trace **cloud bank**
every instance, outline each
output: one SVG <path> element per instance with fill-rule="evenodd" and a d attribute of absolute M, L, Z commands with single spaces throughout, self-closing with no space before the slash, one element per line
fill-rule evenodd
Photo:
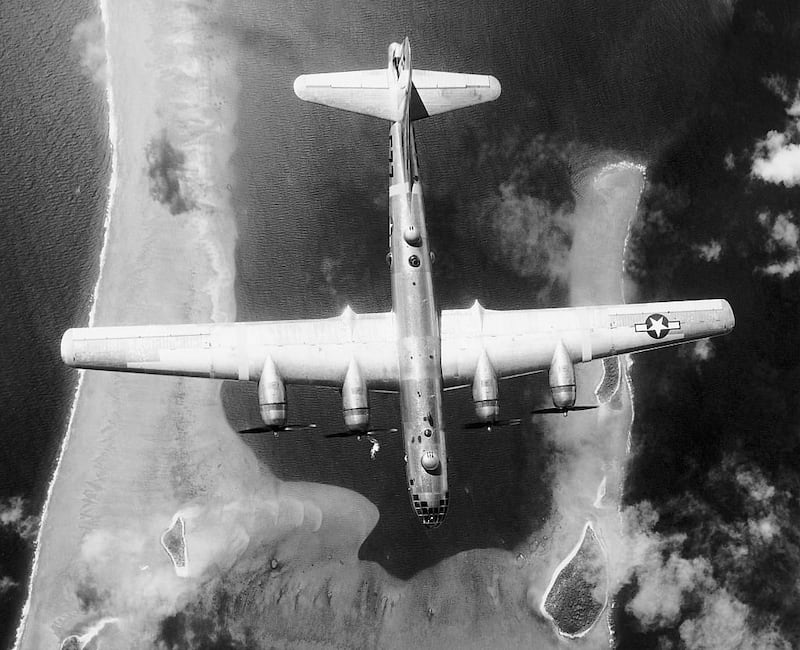
<path fill-rule="evenodd" d="M 796 224 L 797 219 L 793 212 L 781 213 L 774 217 L 765 211 L 758 215 L 758 221 L 769 233 L 766 247 L 768 253 L 781 259 L 766 265 L 760 269 L 767 275 L 775 275 L 785 279 L 800 270 L 800 230 Z"/>
<path fill-rule="evenodd" d="M 766 80 L 766 85 L 787 104 L 786 113 L 788 117 L 783 130 L 770 130 L 764 138 L 757 141 L 753 155 L 751 173 L 752 177 L 771 183 L 794 187 L 800 184 L 800 80 L 796 84 L 793 93 L 789 93 L 789 83 L 784 77 L 772 76 Z"/>

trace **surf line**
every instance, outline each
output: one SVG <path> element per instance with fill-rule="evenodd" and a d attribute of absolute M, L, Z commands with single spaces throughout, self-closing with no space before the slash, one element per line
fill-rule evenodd
<path fill-rule="evenodd" d="M 99 0 L 100 15 L 103 26 L 105 57 L 106 86 L 105 90 L 108 118 L 108 137 L 111 150 L 111 171 L 107 195 L 107 202 L 103 225 L 103 241 L 100 254 L 98 274 L 91 298 L 88 320 L 88 326 L 93 326 L 96 314 L 97 302 L 107 255 L 111 219 L 118 180 L 118 127 L 114 103 L 112 63 L 109 45 L 109 0 Z M 34 556 L 28 583 L 27 594 L 16 633 L 14 650 L 18 650 L 24 633 L 30 608 L 34 581 L 37 575 L 40 557 L 42 535 L 48 514 L 48 508 L 63 459 L 72 433 L 76 409 L 81 392 L 85 371 L 80 369 L 67 426 L 60 448 L 57 462 L 49 483 L 34 547 Z"/>
<path fill-rule="evenodd" d="M 546 608 L 546 601 L 559 576 L 577 554 L 581 547 L 589 530 L 593 534 L 602 551 L 607 568 L 610 555 L 602 534 L 602 526 L 603 520 L 590 518 L 584 525 L 576 545 L 558 565 L 554 571 L 540 601 L 539 612 L 550 621 L 560 635 L 569 638 L 578 638 L 587 634 L 600 620 L 606 610 L 606 623 L 612 648 L 616 634 L 612 616 L 616 602 L 609 576 L 607 572 L 604 600 L 603 605 L 596 619 L 586 628 L 575 634 L 564 632 L 558 623 Z M 634 400 L 634 389 L 630 369 L 633 363 L 632 355 L 626 354 L 617 359 L 617 375 L 613 391 L 604 390 L 607 377 L 608 366 L 604 363 L 602 375 L 594 393 L 600 402 L 601 393 L 609 394 L 606 404 L 621 390 L 623 380 L 629 396 L 631 414 L 627 424 L 625 447 L 625 458 L 629 457 L 631 450 L 631 438 L 635 415 Z M 623 304 L 627 302 L 625 288 L 625 265 L 632 229 L 647 181 L 646 167 L 639 163 L 624 160 L 604 165 L 594 177 L 591 183 L 596 184 L 603 174 L 619 169 L 629 169 L 638 171 L 642 176 L 642 183 L 636 203 L 636 209 L 627 221 L 620 270 L 620 290 Z M 605 472 L 598 486 L 593 507 L 600 509 L 606 493 L 608 478 Z M 621 494 L 625 476 L 624 468 L 619 478 L 618 494 Z M 618 513 L 622 513 L 622 504 L 618 501 L 616 508 Z"/>
<path fill-rule="evenodd" d="M 647 183 L 647 166 L 637 163 L 626 162 L 622 164 L 629 168 L 636 168 L 642 175 L 642 184 L 637 202 L 636 209 L 628 221 L 626 235 L 624 240 L 621 264 L 620 286 L 623 303 L 627 303 L 625 287 L 626 269 L 626 262 L 632 231 Z M 634 361 L 632 354 L 625 354 L 620 360 L 620 380 L 624 380 L 628 393 L 631 413 L 626 434 L 626 457 L 630 457 L 632 445 L 632 434 L 636 415 L 634 386 L 631 371 Z M 619 578 L 614 576 L 618 584 L 609 587 L 614 590 L 610 598 L 610 605 L 607 611 L 606 621 L 611 647 L 616 647 L 616 629 L 614 625 L 614 613 L 617 603 L 616 597 L 618 594 Z M 623 508 L 621 501 L 617 504 L 618 514 L 622 515 Z M 625 475 L 624 469 L 620 477 L 620 482 L 624 485 Z M 622 491 L 622 485 L 620 485 L 620 494 Z"/>

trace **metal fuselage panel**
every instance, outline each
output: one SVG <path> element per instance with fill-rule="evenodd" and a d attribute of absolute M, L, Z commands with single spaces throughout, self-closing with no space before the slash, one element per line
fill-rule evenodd
<path fill-rule="evenodd" d="M 393 123 L 390 135 L 389 235 L 392 264 L 391 271 L 393 309 L 395 316 L 398 358 L 400 401 L 408 486 L 415 512 L 427 527 L 436 527 L 443 521 L 448 503 L 446 444 L 442 410 L 441 344 L 438 317 L 434 299 L 430 252 L 412 126 L 405 121 Z"/>

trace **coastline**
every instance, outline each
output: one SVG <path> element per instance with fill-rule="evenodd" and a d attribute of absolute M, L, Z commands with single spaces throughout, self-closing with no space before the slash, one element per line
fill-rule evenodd
<path fill-rule="evenodd" d="M 620 498 L 631 412 L 627 381 L 620 377 L 611 400 L 619 402 L 583 416 L 557 417 L 541 425 L 556 454 L 553 480 L 554 514 L 515 550 L 474 549 L 455 554 L 403 581 L 390 577 L 376 564 L 362 561 L 355 565 L 287 549 L 288 545 L 253 547 L 231 571 L 214 580 L 200 597 L 184 609 L 187 631 L 219 616 L 235 639 L 248 639 L 259 647 L 369 647 L 404 648 L 416 645 L 479 648 L 500 640 L 509 647 L 557 648 L 564 642 L 553 620 L 539 608 L 560 570 L 572 567 L 582 537 L 590 530 L 593 541 L 576 563 L 590 566 L 604 597 L 592 609 L 597 617 L 586 627 L 564 636 L 580 637 L 584 647 L 607 648 L 614 631 L 601 622 L 618 583 L 620 558 L 626 555 L 626 542 L 620 531 Z M 585 298 L 578 292 L 591 290 L 594 301 L 621 302 L 620 279 L 623 251 L 630 221 L 635 218 L 643 181 L 640 167 L 623 164 L 599 171 L 595 185 L 587 188 L 574 216 L 577 235 L 571 254 L 576 265 L 571 278 L 574 302 Z M 599 360 L 581 369 L 578 378 L 581 401 L 589 401 L 591 393 L 602 380 L 604 365 Z M 595 589 L 587 589 L 575 604 L 594 601 Z M 218 594 L 226 595 L 226 602 L 243 604 L 219 609 Z M 274 567 L 264 563 L 272 551 L 278 559 Z M 579 618 L 586 608 L 563 609 Z M 585 264 L 587 253 L 594 263 Z"/>
<path fill-rule="evenodd" d="M 99 273 L 90 314 L 90 324 L 119 324 L 125 322 L 180 322 L 192 319 L 233 319 L 234 309 L 231 271 L 235 241 L 234 223 L 215 184 L 226 185 L 218 164 L 214 170 L 207 162 L 221 159 L 224 167 L 233 148 L 231 111 L 219 116 L 218 128 L 209 130 L 202 120 L 193 123 L 197 129 L 218 134 L 216 142 L 198 139 L 185 155 L 186 185 L 198 198 L 199 209 L 177 219 L 152 199 L 147 180 L 146 146 L 165 123 L 182 124 L 186 106 L 170 106 L 163 85 L 170 82 L 168 67 L 155 64 L 164 53 L 152 51 L 154 43 L 170 43 L 166 25 L 155 22 L 169 14 L 151 4 L 139 11 L 102 2 L 109 72 L 108 80 L 109 130 L 114 156 Z M 69 424 L 50 486 L 24 613 L 17 632 L 17 648 L 54 647 L 87 622 L 88 604 L 77 594 L 88 565 L 108 563 L 111 577 L 123 578 L 126 568 L 113 556 L 115 547 L 124 549 L 125 537 L 139 534 L 142 524 L 180 503 L 180 495 L 192 489 L 159 481 L 147 491 L 140 484 L 155 456 L 206 455 L 210 446 L 236 461 L 243 476 L 261 474 L 253 459 L 236 450 L 238 442 L 217 433 L 229 429 L 219 407 L 213 412 L 220 386 L 214 382 L 192 388 L 183 405 L 187 421 L 202 413 L 206 425 L 189 440 L 158 435 L 160 421 L 170 421 L 171 397 L 185 392 L 183 379 L 149 383 L 149 379 L 80 373 Z M 128 438 L 140 442 L 124 454 L 116 448 L 116 429 L 149 432 Z M 191 34 L 183 30 L 183 47 L 192 48 Z M 186 78 L 190 84 L 207 71 L 201 68 Z M 199 89 L 214 93 L 214 78 Z M 223 60 L 224 47 L 208 54 Z M 221 85 L 230 94 L 230 73 Z M 235 107 L 235 90 L 224 102 Z M 102 548 L 92 548 L 88 541 L 100 539 Z M 193 133 L 179 133 L 175 140 L 192 138 Z M 149 413 L 138 413 L 137 400 Z M 145 558 L 153 553 L 140 549 Z"/>
<path fill-rule="evenodd" d="M 323 551 L 337 562 L 357 563 L 357 550 L 378 519 L 377 509 L 360 495 L 340 487 L 278 481 L 231 429 L 223 413 L 219 381 L 88 372 L 82 376 L 70 426 L 51 485 L 39 541 L 41 547 L 16 647 L 37 650 L 96 635 L 114 647 L 136 648 L 157 645 L 164 621 L 177 613 L 220 572 L 232 568 L 248 549 L 262 557 L 264 544 L 311 554 Z M 216 19 L 213 6 L 202 10 L 187 0 L 164 8 L 153 1 L 133 7 L 103 4 L 108 62 L 113 72 L 113 113 L 118 125 L 114 144 L 118 165 L 92 322 L 98 325 L 230 321 L 235 319 L 234 274 L 235 225 L 232 208 L 234 134 L 237 98 L 236 49 L 227 32 L 207 28 Z M 162 543 L 163 535 L 179 519 L 184 566 L 177 566 Z"/>
<path fill-rule="evenodd" d="M 81 394 L 85 371 L 79 370 L 65 433 L 60 446 L 55 468 L 48 484 L 39 527 L 34 545 L 34 553 L 25 600 L 15 635 L 14 649 L 19 648 L 27 622 L 33 595 L 33 587 L 38 574 L 43 531 L 47 523 L 49 507 L 62 463 L 72 434 L 76 410 Z M 118 170 L 118 154 L 117 150 L 118 132 L 110 65 L 106 64 L 104 70 L 106 77 L 105 93 L 108 119 L 108 137 L 111 154 L 111 169 L 106 199 L 107 203 L 102 227 L 103 239 L 100 255 L 98 275 L 92 292 L 88 320 L 88 327 L 94 324 L 97 304 L 107 252 L 111 218 L 117 186 Z M 98 0 L 104 36 L 108 32 L 107 13 L 108 0 Z M 106 47 L 106 62 L 109 55 Z"/>
<path fill-rule="evenodd" d="M 587 637 L 592 644 L 607 645 L 609 633 L 613 638 L 613 628 L 598 625 L 604 612 L 609 615 L 608 601 L 613 597 L 625 572 L 626 545 L 620 515 L 625 468 L 629 452 L 629 438 L 633 415 L 632 388 L 628 370 L 630 363 L 629 354 L 617 359 L 615 390 L 607 392 L 599 410 L 555 419 L 547 423 L 547 433 L 555 449 L 563 456 L 554 479 L 554 491 L 557 513 L 547 525 L 552 527 L 553 553 L 546 561 L 549 569 L 532 582 L 528 599 L 537 600 L 541 611 L 565 637 Z M 625 161 L 601 167 L 581 194 L 585 197 L 574 214 L 574 239 L 570 254 L 570 304 L 611 304 L 624 302 L 624 258 L 630 225 L 635 220 L 645 178 L 644 167 Z M 597 594 L 587 594 L 587 606 L 582 611 L 600 604 L 598 619 L 578 634 L 562 632 L 558 623 L 544 605 L 560 574 L 567 571 L 586 535 L 587 527 L 591 529 L 602 552 L 603 560 L 592 568 L 605 586 L 596 585 L 597 593 L 606 593 L 601 604 Z M 576 367 L 579 404 L 591 404 L 604 388 L 607 367 L 605 361 L 598 360 Z"/>
<path fill-rule="evenodd" d="M 219 588 L 240 593 L 249 607 L 230 622 L 233 634 L 246 632 L 251 621 L 263 642 L 338 643 L 341 639 L 366 640 L 393 648 L 438 641 L 480 648 L 491 635 L 526 643 L 559 644 L 549 622 L 537 616 L 533 602 L 559 549 L 573 547 L 575 530 L 596 507 L 581 502 L 580 516 L 560 515 L 552 524 L 556 531 L 542 542 L 538 533 L 519 554 L 490 549 L 461 552 L 401 584 L 373 563 L 358 561 L 358 547 L 377 521 L 378 511 L 362 496 L 335 486 L 277 481 L 230 430 L 222 411 L 217 381 L 86 373 L 77 394 L 72 423 L 52 485 L 40 538 L 43 553 L 31 582 L 28 616 L 18 648 L 52 647 L 70 637 L 85 635 L 103 620 L 102 639 L 117 647 L 151 647 L 163 621 L 202 602 L 213 613 Z M 114 69 L 114 104 L 120 127 L 116 139 L 120 170 L 93 317 L 100 324 L 176 323 L 234 319 L 233 272 L 234 227 L 226 188 L 232 184 L 226 161 L 234 149 L 235 57 L 200 28 L 197 15 L 184 3 L 166 12 L 151 1 L 141 10 L 103 5 L 108 31 L 109 59 Z M 180 575 L 161 543 L 162 535 L 180 519 L 188 563 Z M 153 192 L 153 171 L 168 184 L 178 177 L 177 199 Z M 477 609 L 491 613 L 491 624 L 470 615 Z M 562 486 L 574 479 L 568 466 L 558 476 Z M 329 605 L 321 621 L 317 601 Z M 619 280 L 619 256 L 610 264 Z M 581 376 L 584 389 L 598 383 Z M 268 611 L 271 628 L 261 630 Z M 465 589 L 464 575 L 474 576 Z M 595 483 L 590 497 L 598 502 Z"/>

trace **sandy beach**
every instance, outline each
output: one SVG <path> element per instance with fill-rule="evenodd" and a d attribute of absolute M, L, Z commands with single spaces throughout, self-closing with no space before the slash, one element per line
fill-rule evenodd
<path fill-rule="evenodd" d="M 602 566 L 593 567 L 607 598 L 616 593 L 624 577 L 627 565 L 627 547 L 620 515 L 625 466 L 628 460 L 628 440 L 633 414 L 628 375 L 629 355 L 577 365 L 578 404 L 593 404 L 596 398 L 603 405 L 599 410 L 572 414 L 567 418 L 556 418 L 548 422 L 548 434 L 560 459 L 554 485 L 556 512 L 551 521 L 553 541 L 550 571 L 557 572 L 567 566 L 565 554 L 573 545 L 580 544 L 586 524 L 590 525 L 602 548 Z M 570 300 L 573 305 L 625 303 L 623 280 L 623 257 L 630 224 L 635 217 L 644 182 L 644 169 L 632 164 L 623 162 L 602 168 L 587 185 L 584 200 L 578 205 L 574 217 L 574 237 L 570 255 Z M 589 634 L 592 642 L 600 646 L 607 642 L 608 627 L 597 624 Z M 550 588 L 557 575 L 552 574 L 546 589 L 535 579 L 529 593 L 531 597 Z M 601 390 L 607 371 L 619 377 L 611 391 Z"/>
<path fill-rule="evenodd" d="M 17 644 L 19 648 L 57 647 L 99 634 L 116 648 L 153 647 L 163 619 L 177 613 L 211 574 L 230 568 L 247 548 L 286 539 L 294 531 L 325 536 L 327 543 L 311 544 L 338 561 L 356 562 L 356 551 L 377 520 L 377 510 L 365 498 L 339 487 L 281 483 L 273 478 L 229 427 L 221 407 L 219 382 L 87 372 L 82 383 L 66 445 L 57 470 L 39 540 L 40 548 L 27 609 Z M 227 321 L 235 319 L 233 252 L 237 235 L 229 201 L 237 92 L 234 46 L 204 26 L 214 18 L 190 3 L 175 2 L 166 8 L 157 3 L 130 5 L 103 3 L 116 156 L 116 181 L 93 325 Z M 178 517 L 185 525 L 186 565 L 177 570 L 161 538 Z"/>
<path fill-rule="evenodd" d="M 177 510 L 194 500 L 233 502 L 242 492 L 242 484 L 265 481 L 254 458 L 229 429 L 219 404 L 219 383 L 166 378 L 150 378 L 88 372 L 84 378 L 65 452 L 60 462 L 39 541 L 40 552 L 20 648 L 56 647 L 71 634 L 79 634 L 105 612 L 114 612 L 119 621 L 104 631 L 126 641 L 123 647 L 137 647 L 146 628 L 174 610 L 178 597 L 190 586 L 175 575 L 158 540 Z M 116 132 L 117 178 L 94 324 L 169 323 L 233 320 L 235 313 L 232 284 L 235 230 L 226 189 L 237 91 L 228 44 L 212 38 L 188 4 L 177 3 L 165 12 L 158 3 L 103 3 Z M 153 175 L 174 173 L 188 209 L 177 214 L 153 192 Z M 192 548 L 195 574 L 238 531 L 219 531 L 219 538 L 205 537 L 214 549 Z M 160 169 L 154 159 L 166 145 L 179 152 L 183 162 L 172 169 Z"/>
<path fill-rule="evenodd" d="M 591 520 L 600 538 L 619 540 L 615 527 L 630 414 L 623 381 L 621 409 L 555 423 L 549 433 L 564 461 L 558 465 L 554 488 L 559 512 L 519 551 L 474 550 L 456 555 L 402 583 L 375 564 L 358 560 L 358 548 L 377 522 L 378 510 L 359 494 L 330 485 L 280 482 L 269 473 L 229 427 L 222 411 L 219 382 L 86 372 L 40 534 L 38 561 L 18 648 L 37 650 L 96 633 L 112 647 L 151 647 L 164 635 L 163 623 L 181 612 L 187 636 L 193 621 L 213 619 L 229 637 L 256 647 L 360 645 L 390 647 L 437 644 L 484 647 L 488 639 L 503 638 L 510 645 L 559 646 L 558 635 L 538 608 L 554 572 Z M 204 28 L 205 10 L 188 3 L 103 4 L 116 131 L 116 184 L 94 325 L 227 321 L 235 319 L 233 256 L 236 236 L 229 195 L 237 96 L 235 48 L 223 37 Z M 619 302 L 622 251 L 629 219 L 634 216 L 641 186 L 640 171 L 624 167 L 603 171 L 577 208 L 571 283 L 573 302 Z M 578 374 L 584 402 L 602 379 L 602 364 L 595 362 Z M 186 547 L 168 554 L 161 537 L 179 518 Z M 593 630 L 598 647 L 607 643 L 605 625 Z M 604 498 L 597 498 L 601 484 L 608 486 Z"/>

